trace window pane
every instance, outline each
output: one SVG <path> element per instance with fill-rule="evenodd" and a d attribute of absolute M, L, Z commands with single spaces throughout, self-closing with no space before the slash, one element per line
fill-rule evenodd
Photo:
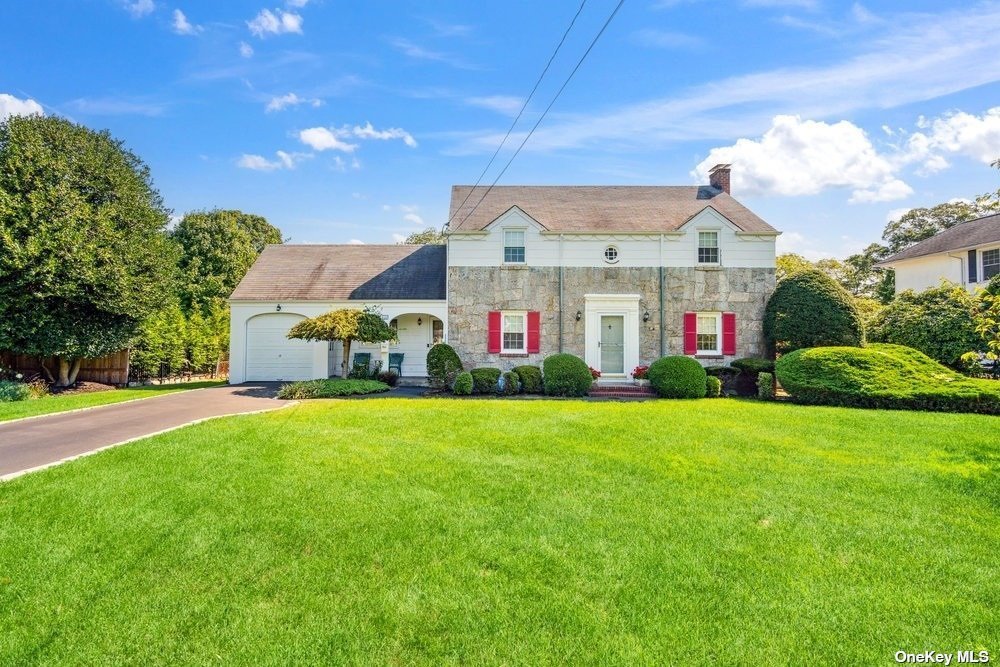
<path fill-rule="evenodd" d="M 504 251 L 504 261 L 510 263 L 524 263 L 525 259 L 524 247 L 506 247 Z"/>
<path fill-rule="evenodd" d="M 700 334 L 717 334 L 717 318 L 714 316 L 698 316 L 697 331 Z"/>
<path fill-rule="evenodd" d="M 523 333 L 504 333 L 503 347 L 506 352 L 508 350 L 513 351 L 522 351 L 524 348 L 524 337 Z"/>
<path fill-rule="evenodd" d="M 520 315 L 504 315 L 504 333 L 523 333 L 524 327 L 524 316 Z"/>
<path fill-rule="evenodd" d="M 983 261 L 983 281 L 988 280 L 996 275 L 1000 274 L 1000 249 L 991 249 L 982 253 Z"/>
<path fill-rule="evenodd" d="M 719 263 L 719 248 L 698 248 L 698 263 Z"/>
<path fill-rule="evenodd" d="M 717 334 L 697 334 L 697 349 L 700 351 L 717 351 L 718 348 L 717 343 Z"/>
<path fill-rule="evenodd" d="M 524 246 L 524 231 L 505 231 L 505 246 Z"/>
<path fill-rule="evenodd" d="M 718 248 L 718 232 L 699 232 L 699 247 L 708 248 Z"/>

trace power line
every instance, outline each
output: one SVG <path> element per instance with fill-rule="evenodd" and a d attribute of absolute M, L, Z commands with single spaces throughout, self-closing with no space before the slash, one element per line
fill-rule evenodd
<path fill-rule="evenodd" d="M 551 101 L 503 168 L 476 204 L 462 220 L 460 224 L 464 223 L 476 210 L 504 174 L 553 106 L 605 31 L 626 0 L 620 0 L 615 8 L 579 60 Z"/>
<path fill-rule="evenodd" d="M 526 109 L 568 36 L 588 0 L 583 0 L 537 80 L 503 139 L 476 181 L 473 187 L 456 210 L 456 214 L 465 205 L 473 191 L 478 187 L 486 173 L 492 165 L 513 131 Z M 449 226 L 453 219 L 451 216 L 446 223 L 445 227 Z"/>

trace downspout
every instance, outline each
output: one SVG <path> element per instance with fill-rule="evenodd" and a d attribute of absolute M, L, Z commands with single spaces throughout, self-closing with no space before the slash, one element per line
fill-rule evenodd
<path fill-rule="evenodd" d="M 559 234 L 559 257 L 558 280 L 558 315 L 559 339 L 558 352 L 563 353 L 564 344 L 563 321 L 563 235 Z"/>
<path fill-rule="evenodd" d="M 659 318 L 660 340 L 660 358 L 666 356 L 665 325 L 665 305 L 664 282 L 665 277 L 664 273 L 663 250 L 663 235 L 661 234 L 659 238 L 660 249 L 659 274 Z"/>

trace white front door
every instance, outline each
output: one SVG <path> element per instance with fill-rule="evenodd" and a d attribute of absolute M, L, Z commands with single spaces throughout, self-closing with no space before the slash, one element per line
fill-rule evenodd
<path fill-rule="evenodd" d="M 402 376 L 411 377 L 426 377 L 426 356 L 432 342 L 433 330 L 433 318 L 428 315 L 406 314 L 396 317 L 398 339 L 397 343 L 389 346 L 389 353 L 400 353 L 404 355 L 402 365 Z"/>
<path fill-rule="evenodd" d="M 599 343 L 600 349 L 600 370 L 602 374 L 619 375 L 624 374 L 624 321 L 624 315 L 601 315 L 600 320 L 600 327 L 601 331 Z"/>

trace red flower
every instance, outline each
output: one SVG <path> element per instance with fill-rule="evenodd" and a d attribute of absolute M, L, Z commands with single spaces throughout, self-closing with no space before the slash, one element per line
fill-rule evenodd
<path fill-rule="evenodd" d="M 601 377 L 601 371 L 598 370 L 591 367 L 589 367 L 589 369 L 593 379 L 595 380 Z"/>
<path fill-rule="evenodd" d="M 648 370 L 649 366 L 641 365 L 636 367 L 633 371 L 632 375 L 634 379 L 645 379 L 647 375 Z"/>

